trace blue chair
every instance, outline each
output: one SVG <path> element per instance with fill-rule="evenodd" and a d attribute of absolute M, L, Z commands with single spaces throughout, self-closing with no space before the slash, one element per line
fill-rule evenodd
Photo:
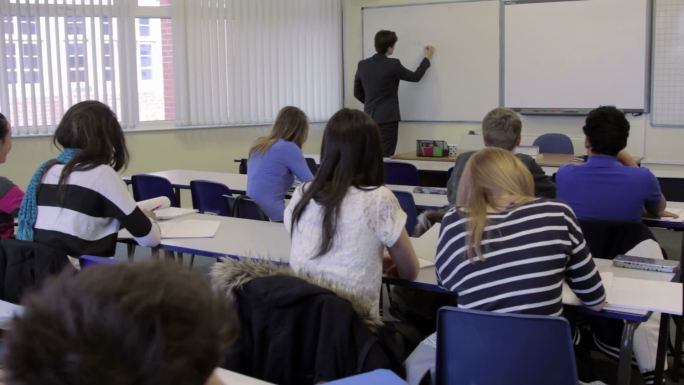
<path fill-rule="evenodd" d="M 251 198 L 245 195 L 239 195 L 235 197 L 231 196 L 223 196 L 226 200 L 232 217 L 244 219 L 258 220 L 265 221 L 269 221 L 268 217 Z"/>
<path fill-rule="evenodd" d="M 400 162 L 388 161 L 384 161 L 384 180 L 386 184 L 416 186 L 420 185 L 419 173 L 417 169 L 413 164 Z"/>
<path fill-rule="evenodd" d="M 442 307 L 438 313 L 436 376 L 436 385 L 459 384 L 496 384 L 519 385 L 537 384 L 576 385 L 578 381 L 569 325 L 567 321 L 561 317 L 499 313 L 460 309 L 452 307 Z"/>
<path fill-rule="evenodd" d="M 533 146 L 539 146 L 539 153 L 551 153 L 570 154 L 574 154 L 574 148 L 571 139 L 567 135 L 559 133 L 549 133 L 541 135 L 534 140 Z"/>
<path fill-rule="evenodd" d="M 230 212 L 224 196 L 232 196 L 232 192 L 228 187 L 223 184 L 204 180 L 192 180 L 190 185 L 193 208 L 197 209 L 200 213 L 207 213 L 225 216 L 230 216 Z"/>
<path fill-rule="evenodd" d="M 316 175 L 319 166 L 313 158 L 308 158 L 308 156 L 305 160 L 307 164 L 308 167 L 313 175 Z"/>
<path fill-rule="evenodd" d="M 158 176 L 143 174 L 132 175 L 131 180 L 134 200 L 139 201 L 164 196 L 169 198 L 172 207 L 179 207 L 179 201 L 170 182 L 164 178 Z"/>
<path fill-rule="evenodd" d="M 413 235 L 417 222 L 417 210 L 413 196 L 410 192 L 400 191 L 393 191 L 398 200 L 400 205 L 403 210 L 407 215 L 407 219 L 405 227 L 409 235 Z"/>
<path fill-rule="evenodd" d="M 96 256 L 88 255 L 81 255 L 79 258 L 79 262 L 81 269 L 84 269 L 91 266 L 98 265 L 112 265 L 120 263 L 116 259 L 112 258 Z"/>

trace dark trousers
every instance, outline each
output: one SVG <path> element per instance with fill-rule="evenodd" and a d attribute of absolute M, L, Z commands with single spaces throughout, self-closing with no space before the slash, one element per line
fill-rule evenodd
<path fill-rule="evenodd" d="M 383 152 L 383 157 L 389 157 L 394 155 L 396 149 L 398 137 L 398 128 L 399 122 L 395 121 L 393 122 L 388 122 L 379 124 L 381 141 Z"/>

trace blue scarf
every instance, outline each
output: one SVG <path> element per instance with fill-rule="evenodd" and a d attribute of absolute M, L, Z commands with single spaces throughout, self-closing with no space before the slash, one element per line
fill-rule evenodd
<path fill-rule="evenodd" d="M 48 165 L 52 165 L 56 163 L 65 164 L 72 160 L 78 154 L 79 150 L 71 148 L 65 148 L 61 154 L 54 159 L 43 162 L 38 168 L 32 177 L 27 188 L 21 203 L 18 218 L 18 227 L 16 237 L 17 240 L 34 241 L 34 228 L 37 217 L 37 193 L 44 173 Z"/>

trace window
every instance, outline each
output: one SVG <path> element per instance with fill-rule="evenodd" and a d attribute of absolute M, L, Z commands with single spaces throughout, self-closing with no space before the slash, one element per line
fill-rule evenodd
<path fill-rule="evenodd" d="M 147 43 L 143 43 L 145 44 L 140 44 L 140 64 L 141 80 L 152 80 L 152 45 Z"/>
<path fill-rule="evenodd" d="M 166 121 L 167 126 L 196 126 L 269 123 L 283 105 L 297 105 L 307 113 L 312 121 L 324 121 L 341 106 L 341 0 L 252 0 L 248 1 L 218 0 L 209 1 L 179 0 L 10 0 L 0 3 L 2 30 L 0 49 L 4 72 L 0 78 L 0 111 L 7 112 L 17 135 L 50 134 L 70 105 L 82 100 L 97 99 L 112 107 L 126 130 L 146 126 L 145 122 Z M 313 51 L 317 53 L 315 60 L 309 60 Z"/>
<path fill-rule="evenodd" d="M 23 71 L 23 83 L 37 83 L 41 81 L 41 74 L 39 62 L 40 49 L 38 43 L 21 43 L 21 58 L 22 56 L 21 64 Z"/>
<path fill-rule="evenodd" d="M 144 37 L 149 37 L 150 35 L 150 18 L 139 18 L 138 20 L 139 26 L 138 31 L 139 29 L 139 36 Z"/>

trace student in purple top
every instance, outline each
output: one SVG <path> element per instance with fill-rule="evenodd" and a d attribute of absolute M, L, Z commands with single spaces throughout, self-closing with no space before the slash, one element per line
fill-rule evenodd
<path fill-rule="evenodd" d="M 21 189 L 7 178 L 0 177 L 0 239 L 4 239 L 12 237 L 14 233 L 14 219 L 18 213 L 19 207 L 21 203 L 24 193 Z M 0 164 L 5 162 L 8 154 L 12 148 L 11 125 L 4 115 L 0 113 Z"/>
<path fill-rule="evenodd" d="M 250 151 L 247 166 L 248 174 L 247 195 L 254 200 L 271 220 L 277 222 L 282 222 L 285 206 L 284 201 L 285 195 L 292 185 L 295 176 L 302 182 L 312 181 L 313 176 L 305 161 L 301 148 L 308 135 L 308 119 L 305 113 L 296 107 L 288 106 L 280 110 L 270 134 L 256 140 Z"/>
<path fill-rule="evenodd" d="M 556 176 L 557 190 L 557 198 L 568 203 L 579 219 L 636 222 L 640 221 L 644 211 L 653 216 L 674 216 L 665 210 L 667 202 L 661 192 L 658 180 L 648 169 L 639 167 L 631 156 L 625 150 L 630 126 L 622 111 L 610 106 L 604 106 L 592 110 L 587 117 L 583 130 L 586 137 L 585 144 L 589 157 L 586 163 L 581 165 L 568 165 L 560 168 Z"/>

